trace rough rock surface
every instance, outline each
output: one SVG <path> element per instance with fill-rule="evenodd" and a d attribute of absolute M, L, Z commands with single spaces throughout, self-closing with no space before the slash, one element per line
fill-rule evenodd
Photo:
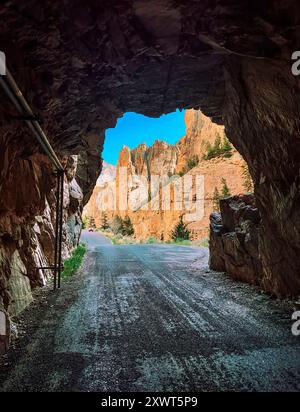
<path fill-rule="evenodd" d="M 211 216 L 210 247 L 210 269 L 228 273 L 237 280 L 242 281 L 256 285 L 269 292 L 273 293 L 273 287 L 271 282 L 264 276 L 260 254 L 262 231 L 260 214 L 255 204 L 254 195 L 242 195 L 231 197 L 221 200 L 220 204 L 221 208 L 221 214 L 214 212 Z"/>
<path fill-rule="evenodd" d="M 60 155 L 79 155 L 77 181 L 83 192 L 85 203 L 89 198 L 101 169 L 100 153 L 105 129 L 114 126 L 118 117 L 126 111 L 136 111 L 153 117 L 181 108 L 200 108 L 204 113 L 226 127 L 226 134 L 246 160 L 255 184 L 255 193 L 262 220 L 261 256 L 264 274 L 274 292 L 286 295 L 300 294 L 300 215 L 299 166 L 300 156 L 299 133 L 300 81 L 291 72 L 291 54 L 300 47 L 300 12 L 298 0 L 277 0 L 262 2 L 249 2 L 245 0 L 206 0 L 202 1 L 180 0 L 120 0 L 112 1 L 76 0 L 49 1 L 27 0 L 23 2 L 12 0 L 1 3 L 0 49 L 5 52 L 10 69 L 36 113 L 41 116 L 46 133 Z M 40 279 L 28 254 L 29 249 L 40 250 L 32 230 L 36 216 L 43 216 L 46 205 L 45 198 L 53 198 L 53 183 L 48 164 L 28 131 L 11 116 L 16 114 L 1 93 L 0 204 L 1 253 L 6 256 L 1 262 L 1 298 L 5 308 L 9 303 L 6 274 L 10 272 L 10 257 L 16 249 L 25 253 L 24 263 L 32 284 L 40 283 Z M 48 202 L 52 213 L 53 199 Z M 17 196 L 11 187 L 17 187 Z"/>
<path fill-rule="evenodd" d="M 213 145 L 218 134 L 222 140 L 224 136 L 224 127 L 212 122 L 210 118 L 206 116 L 199 110 L 186 110 L 185 115 L 186 134 L 178 141 L 176 145 L 179 151 L 176 169 L 177 173 L 181 172 L 186 168 L 188 160 L 197 155 L 200 160 L 202 159 L 204 153 L 206 153 L 207 143 Z"/>
<path fill-rule="evenodd" d="M 55 194 L 55 178 L 47 159 L 41 155 L 34 155 L 25 160 L 4 158 L 4 163 L 8 162 L 9 167 L 3 166 L 6 172 L 0 199 L 0 312 L 13 316 L 19 314 L 32 300 L 32 288 L 44 285 L 51 274 L 51 271 L 38 269 L 39 267 L 52 265 L 54 261 Z M 63 258 L 68 257 L 71 251 L 78 242 L 81 230 L 81 217 L 83 194 L 75 179 L 77 167 L 77 156 L 69 156 L 62 159 L 66 171 L 65 178 L 64 193 Z M 19 174 L 14 174 L 17 169 Z"/>

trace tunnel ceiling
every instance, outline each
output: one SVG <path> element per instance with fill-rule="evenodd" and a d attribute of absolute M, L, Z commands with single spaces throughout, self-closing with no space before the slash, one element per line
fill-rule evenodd
<path fill-rule="evenodd" d="M 57 150 L 73 153 L 83 150 L 95 151 L 97 145 L 101 146 L 103 138 L 99 137 L 107 127 L 113 127 L 117 118 L 125 111 L 140 112 L 149 116 L 157 116 L 178 108 L 199 107 L 217 122 L 223 123 L 225 87 L 224 69 L 229 61 L 237 58 L 290 60 L 289 52 L 299 37 L 294 25 L 300 20 L 296 1 L 251 2 L 243 1 L 178 1 L 174 0 L 100 1 L 75 1 L 63 0 L 59 2 L 30 0 L 23 3 L 14 0 L 5 2 L 1 7 L 0 49 L 5 51 L 10 69 L 33 108 L 41 115 L 46 132 Z"/>

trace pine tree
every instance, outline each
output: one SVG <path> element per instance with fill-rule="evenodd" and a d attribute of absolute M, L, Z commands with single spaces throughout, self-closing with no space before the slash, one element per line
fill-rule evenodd
<path fill-rule="evenodd" d="M 254 191 L 254 186 L 252 178 L 250 174 L 249 169 L 247 164 L 246 163 L 243 167 L 243 180 L 244 178 L 243 186 L 247 193 L 253 193 Z"/>
<path fill-rule="evenodd" d="M 203 154 L 202 159 L 203 160 L 210 160 L 214 158 L 222 156 L 226 158 L 228 158 L 232 156 L 232 152 L 233 148 L 227 137 L 225 133 L 224 134 L 223 142 L 219 133 L 217 133 L 216 136 L 215 141 L 213 147 L 208 141 L 206 144 L 206 153 Z"/>
<path fill-rule="evenodd" d="M 107 214 L 104 212 L 102 212 L 102 216 L 101 227 L 102 230 L 106 230 L 109 229 L 108 218 Z"/>
<path fill-rule="evenodd" d="M 221 191 L 222 195 L 222 198 L 230 197 L 231 195 L 230 190 L 228 186 L 225 178 L 222 178 L 222 193 Z"/>
<path fill-rule="evenodd" d="M 233 149 L 225 133 L 224 134 L 224 138 L 222 147 L 222 151 L 224 155 L 224 157 L 228 157 L 227 158 L 232 156 L 232 149 Z"/>
<path fill-rule="evenodd" d="M 199 159 L 198 155 L 194 155 L 193 157 L 188 160 L 187 165 L 188 170 L 190 170 L 195 167 L 199 164 Z"/>
<path fill-rule="evenodd" d="M 207 142 L 206 145 L 206 153 L 202 155 L 202 160 L 210 160 L 213 156 L 213 148 L 211 144 L 212 143 Z"/>
<path fill-rule="evenodd" d="M 134 228 L 132 224 L 131 220 L 129 216 L 126 216 L 124 220 L 123 221 L 123 235 L 128 236 L 132 236 L 134 233 Z"/>
<path fill-rule="evenodd" d="M 220 211 L 220 199 L 221 197 L 219 192 L 216 186 L 214 191 L 213 198 L 213 207 L 214 211 Z"/>
<path fill-rule="evenodd" d="M 117 216 L 114 217 L 113 220 L 111 227 L 114 234 L 123 234 L 124 229 L 123 225 L 123 221 L 121 217 L 117 215 Z"/>
<path fill-rule="evenodd" d="M 171 231 L 171 236 L 173 240 L 177 241 L 178 240 L 189 240 L 190 238 L 190 232 L 187 227 L 185 223 L 183 221 L 183 217 L 181 216 L 179 221 L 172 232 Z"/>
<path fill-rule="evenodd" d="M 214 145 L 213 149 L 215 154 L 218 155 L 220 154 L 221 150 L 221 137 L 219 133 L 217 131 L 216 138 L 214 144 Z"/>
<path fill-rule="evenodd" d="M 94 217 L 89 217 L 89 227 L 94 229 L 96 228 L 95 219 Z"/>

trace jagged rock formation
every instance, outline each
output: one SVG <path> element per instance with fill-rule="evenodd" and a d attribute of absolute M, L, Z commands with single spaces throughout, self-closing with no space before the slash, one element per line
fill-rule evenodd
<path fill-rule="evenodd" d="M 79 155 L 77 181 L 82 189 L 85 203 L 89 199 L 101 168 L 100 153 L 106 128 L 114 126 L 118 117 L 126 111 L 136 111 L 153 117 L 179 108 L 199 108 L 216 122 L 225 125 L 227 136 L 246 160 L 255 184 L 256 203 L 261 213 L 263 232 L 260 250 L 264 273 L 274 292 L 289 295 L 300 295 L 300 250 L 299 165 L 300 157 L 299 132 L 300 82 L 291 72 L 291 54 L 300 47 L 300 19 L 298 0 L 276 0 L 257 3 L 244 0 L 186 1 L 161 0 L 107 1 L 78 0 L 74 3 L 68 0 L 62 2 L 30 0 L 22 2 L 11 0 L 1 4 L 0 49 L 6 53 L 8 64 L 35 112 L 41 116 L 46 133 L 60 155 Z M 0 291 L 3 306 L 7 309 L 9 302 L 5 289 L 10 267 L 6 258 L 17 249 L 27 253 L 33 238 L 31 228 L 36 216 L 42 216 L 45 209 L 45 198 L 51 197 L 52 189 L 50 167 L 27 129 L 14 119 L 15 112 L 1 93 L 0 199 L 4 205 L 0 216 L 2 265 Z M 36 274 L 31 274 L 31 283 L 36 283 Z M 18 185 L 18 196 L 11 189 Z"/>
<path fill-rule="evenodd" d="M 95 188 L 96 187 L 101 187 L 110 182 L 116 179 L 116 167 L 104 161 L 103 161 L 101 173 L 98 179 L 97 180 Z"/>
<path fill-rule="evenodd" d="M 116 169 L 116 179 L 109 178 L 107 182 L 102 183 L 103 177 L 107 172 L 105 167 L 103 176 L 101 174 L 90 200 L 85 209 L 86 216 L 91 217 L 95 220 L 97 226 L 101 225 L 103 211 L 112 220 L 113 216 L 129 216 L 133 224 L 136 238 L 143 240 L 153 237 L 159 240 L 170 240 L 171 232 L 178 221 L 182 214 L 194 239 L 202 239 L 208 236 L 209 230 L 209 217 L 214 207 L 214 192 L 216 187 L 221 194 L 222 184 L 222 179 L 225 179 L 232 194 L 237 194 L 245 192 L 243 173 L 244 162 L 239 154 L 232 148 L 232 158 L 217 157 L 205 162 L 202 157 L 205 152 L 207 143 L 213 144 L 218 136 L 223 138 L 224 132 L 224 127 L 215 124 L 199 110 L 187 110 L 185 113 L 186 135 L 174 145 L 161 141 L 155 141 L 152 147 L 148 147 L 145 143 L 132 150 L 125 146 L 121 149 Z M 184 188 L 184 178 L 192 177 L 192 191 L 196 196 L 196 176 L 203 176 L 205 189 L 204 215 L 198 216 L 186 207 L 183 200 L 189 197 L 190 187 Z M 187 170 L 181 180 L 178 176 L 176 182 L 182 185 L 181 207 L 179 208 L 174 199 L 174 182 L 175 174 Z M 170 193 L 170 208 L 163 207 L 162 196 L 162 188 Z M 198 156 L 199 164 L 194 166 L 191 170 L 187 169 L 188 161 L 196 155 Z M 161 187 L 151 193 L 151 189 L 155 183 L 157 177 L 162 178 Z M 126 187 L 125 197 L 127 201 L 124 208 L 120 203 L 124 198 L 120 191 Z M 113 189 L 115 201 L 110 200 Z M 126 173 L 126 177 L 124 181 L 124 173 Z M 148 186 L 145 191 L 144 185 Z"/>
<path fill-rule="evenodd" d="M 186 133 L 184 137 L 180 139 L 176 146 L 178 147 L 179 153 L 176 171 L 179 173 L 186 168 L 187 161 L 197 155 L 200 161 L 202 157 L 204 153 L 205 155 L 207 144 L 213 145 L 218 134 L 222 139 L 224 136 L 224 127 L 213 123 L 210 118 L 206 116 L 199 110 L 186 110 L 185 115 Z"/>
<path fill-rule="evenodd" d="M 253 195 L 244 195 L 227 198 L 220 201 L 221 209 L 221 214 L 213 213 L 211 217 L 210 248 L 210 267 L 214 270 L 228 273 L 237 280 L 247 282 L 259 286 L 263 289 L 272 292 L 273 286 L 269 279 L 265 278 L 260 257 L 261 237 L 262 237 L 261 218 Z"/>

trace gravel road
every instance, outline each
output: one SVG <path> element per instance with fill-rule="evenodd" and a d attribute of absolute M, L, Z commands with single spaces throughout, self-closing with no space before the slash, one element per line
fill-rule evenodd
<path fill-rule="evenodd" d="M 19 321 L 23 326 L 24 332 L 9 353 L 1 360 L 0 373 L 0 391 L 235 391 L 300 391 L 300 340 L 291 334 L 291 320 L 292 308 L 289 304 L 275 301 L 249 286 L 234 282 L 225 275 L 208 271 L 207 263 L 208 255 L 207 249 L 166 245 L 137 245 L 115 246 L 97 233 L 85 233 L 82 238 L 90 244 L 90 250 L 86 255 L 82 270 L 70 280 L 64 282 L 60 292 L 42 292 L 33 306 L 26 310 Z"/>

